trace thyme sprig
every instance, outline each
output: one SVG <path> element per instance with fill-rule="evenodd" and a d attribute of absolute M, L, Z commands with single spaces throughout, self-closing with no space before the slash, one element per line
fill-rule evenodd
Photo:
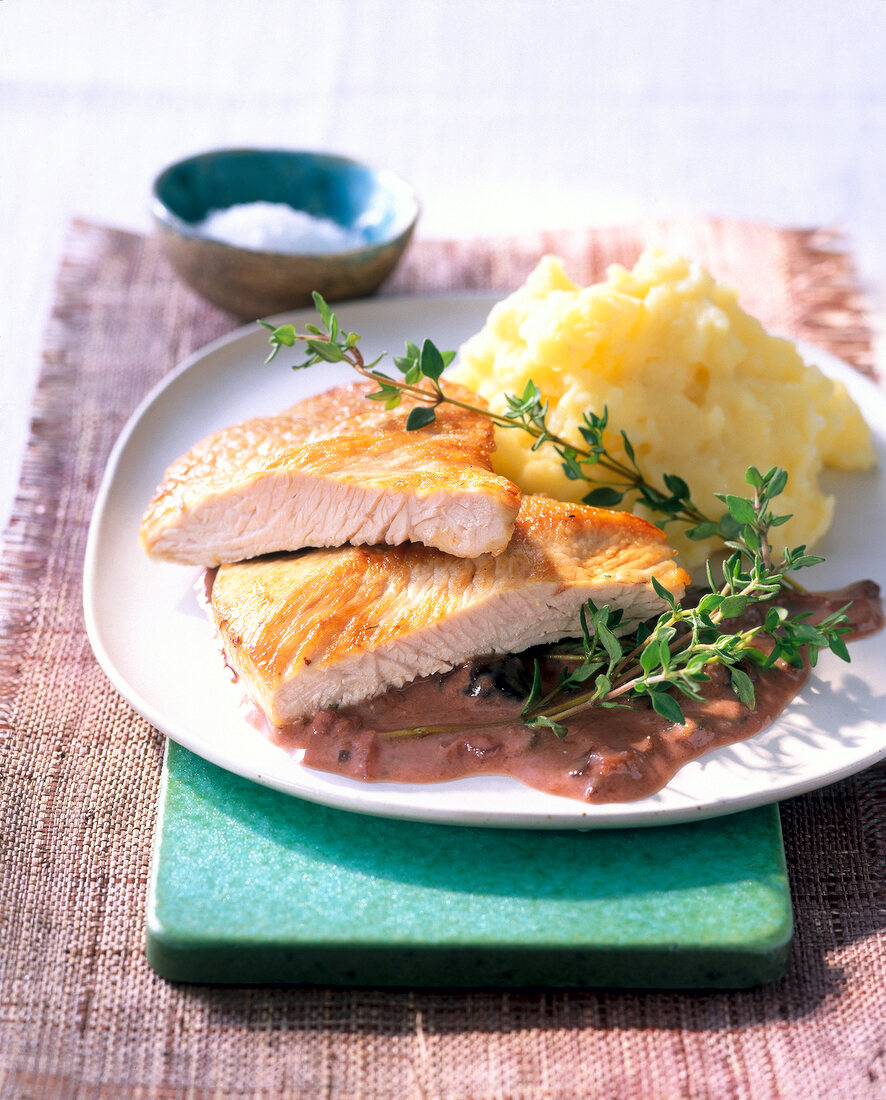
<path fill-rule="evenodd" d="M 677 695 L 700 701 L 702 685 L 710 681 L 710 665 L 721 665 L 728 671 L 730 690 L 751 711 L 756 705 L 754 683 L 747 666 L 769 669 L 779 660 L 799 669 L 805 659 L 814 667 L 820 651 L 827 648 L 843 661 L 850 661 L 844 637 L 850 630 L 845 607 L 813 625 L 808 612 L 792 616 L 787 608 L 771 602 L 783 586 L 786 573 L 821 562 L 802 547 L 785 550 L 777 567 L 773 566 L 767 539 L 769 529 L 785 520 L 769 511 L 771 502 L 786 482 L 778 467 L 763 475 L 752 466 L 745 477 L 755 491 L 752 497 L 724 496 L 731 518 L 741 527 L 741 543 L 760 546 L 749 563 L 744 550 L 736 550 L 721 565 L 722 579 L 716 584 L 712 565 L 708 564 L 709 589 L 694 606 L 683 606 L 653 577 L 652 586 L 667 608 L 653 623 L 643 623 L 629 635 L 621 636 L 622 612 L 589 600 L 580 611 L 581 639 L 548 647 L 533 663 L 532 683 L 521 710 L 521 722 L 529 728 L 548 728 L 558 737 L 566 736 L 568 719 L 588 709 L 622 707 L 646 698 L 654 711 L 670 722 L 686 722 Z M 553 687 L 544 688 L 541 660 L 565 665 Z M 754 623 L 742 624 L 740 618 L 755 604 L 767 605 Z M 456 728 L 437 726 L 395 731 L 399 735 L 450 731 Z"/>
<path fill-rule="evenodd" d="M 438 408 L 446 403 L 482 415 L 500 428 L 521 430 L 533 437 L 532 451 L 548 445 L 558 454 L 564 474 L 571 480 L 583 480 L 593 486 L 581 500 L 597 507 L 618 507 L 629 494 L 655 516 L 660 527 L 676 521 L 684 524 L 687 537 L 697 541 L 716 537 L 727 547 L 754 554 L 753 548 L 741 545 L 742 526 L 727 509 L 718 519 L 708 516 L 694 502 L 685 479 L 673 474 L 664 474 L 662 486 L 656 486 L 644 475 L 629 437 L 623 429 L 619 434 L 625 458 L 609 449 L 605 436 L 608 426 L 608 410 L 585 412 L 578 430 L 584 445 L 573 444 L 552 431 L 548 423 L 549 403 L 530 379 L 520 395 L 505 394 L 506 411 L 500 414 L 467 402 L 442 388 L 440 376 L 453 359 L 455 351 L 441 351 L 428 338 L 419 346 L 407 340 L 404 355 L 391 357 L 402 378 L 395 378 L 377 368 L 387 353 L 366 364 L 359 346 L 360 335 L 342 329 L 337 316 L 316 291 L 313 298 L 322 326 L 307 324 L 304 332 L 298 332 L 292 323 L 276 327 L 265 321 L 258 322 L 269 330 L 271 351 L 265 362 L 271 363 L 282 349 L 304 344 L 307 354 L 303 361 L 291 365 L 293 370 L 305 369 L 319 362 L 347 363 L 378 388 L 366 396 L 384 403 L 387 409 L 395 409 L 406 395 L 419 403 L 407 415 L 406 430 L 416 430 L 433 423 Z M 791 580 L 787 587 L 797 587 Z"/>
<path fill-rule="evenodd" d="M 671 594 L 653 579 L 655 590 L 668 607 L 653 625 L 644 624 L 626 639 L 615 636 L 621 614 L 588 602 L 582 616 L 582 637 L 570 653 L 551 652 L 547 657 L 575 662 L 561 674 L 555 688 L 542 697 L 538 673 L 520 714 L 525 725 L 550 727 L 559 737 L 567 734 L 566 719 L 590 707 L 622 707 L 625 700 L 646 697 L 655 712 L 672 722 L 686 722 L 675 692 L 694 700 L 701 700 L 700 686 L 710 680 L 709 667 L 716 664 L 727 668 L 731 690 L 750 711 L 756 708 L 754 681 L 742 665 L 770 668 L 779 660 L 795 667 L 802 667 L 804 655 L 813 666 L 821 649 L 827 648 L 846 661 L 850 660 L 843 636 L 850 630 L 844 608 L 817 624 L 809 623 L 809 612 L 792 617 L 787 609 L 770 602 L 780 587 L 780 577 L 755 565 L 749 570 L 741 568 L 741 555 L 735 554 L 723 564 L 723 583 L 718 590 L 705 593 L 694 607 L 682 607 Z M 723 625 L 743 614 L 752 604 L 768 604 L 760 622 L 728 632 Z"/>
<path fill-rule="evenodd" d="M 464 401 L 444 391 L 439 381 L 443 371 L 455 357 L 455 351 L 441 351 L 427 338 L 420 347 L 407 340 L 404 355 L 391 358 L 403 378 L 395 378 L 376 368 L 387 353 L 366 364 L 358 345 L 360 336 L 340 329 L 338 318 L 319 294 L 312 295 L 323 327 L 308 323 L 300 334 L 292 324 L 275 327 L 265 321 L 258 322 L 270 331 L 271 352 L 265 362 L 272 362 L 283 347 L 290 348 L 302 341 L 308 354 L 303 361 L 292 365 L 293 370 L 305 369 L 321 361 L 350 364 L 361 375 L 380 387 L 366 396 L 370 399 L 384 402 L 387 409 L 396 408 L 407 395 L 420 403 L 407 417 L 407 430 L 416 430 L 433 422 L 439 405 L 450 404 L 482 415 L 501 428 L 522 430 L 533 437 L 533 451 L 550 444 L 559 456 L 566 476 L 572 480 L 585 480 L 597 486 L 584 497 L 582 502 L 600 507 L 616 507 L 630 491 L 648 508 L 668 521 L 681 518 L 691 530 L 705 524 L 704 531 L 689 537 L 704 538 L 715 532 L 732 538 L 734 530 L 708 518 L 692 501 L 686 481 L 672 474 L 664 477 L 665 493 L 651 484 L 644 476 L 636 460 L 634 449 L 624 430 L 620 433 L 628 462 L 623 461 L 608 449 L 603 437 L 608 424 L 608 409 L 600 415 L 587 411 L 578 430 L 586 446 L 580 447 L 551 431 L 548 422 L 549 404 L 531 379 L 520 396 L 505 394 L 506 412 L 499 414 Z"/>
<path fill-rule="evenodd" d="M 707 565 L 708 590 L 694 606 L 683 606 L 654 577 L 651 583 L 666 608 L 655 621 L 643 624 L 625 636 L 621 611 L 587 602 L 580 612 L 581 638 L 545 649 L 542 658 L 564 665 L 553 687 L 546 686 L 540 659 L 534 660 L 532 681 L 521 709 L 521 723 L 530 728 L 547 728 L 560 738 L 568 732 L 567 720 L 592 707 L 626 707 L 644 700 L 667 721 L 686 721 L 677 695 L 698 701 L 713 664 L 726 668 L 732 693 L 749 709 L 755 708 L 754 682 L 748 670 L 771 668 L 778 660 L 799 668 L 805 659 L 814 667 L 819 651 L 828 649 L 845 662 L 850 659 L 843 636 L 851 630 L 844 608 L 813 625 L 808 612 L 795 615 L 771 601 L 781 588 L 799 587 L 789 574 L 823 561 L 802 546 L 783 550 L 781 561 L 775 562 L 768 533 L 792 517 L 772 511 L 772 504 L 787 485 L 787 472 L 776 466 L 764 473 L 752 466 L 745 472 L 751 495 L 716 494 L 726 509 L 720 518 L 708 517 L 693 501 L 688 484 L 678 475 L 664 474 L 662 489 L 645 478 L 626 432 L 619 432 L 625 458 L 611 451 L 603 437 L 608 427 L 608 412 L 586 412 L 577 428 L 584 446 L 577 446 L 549 430 L 548 403 L 531 380 L 520 395 L 506 395 L 506 412 L 498 414 L 464 401 L 442 388 L 440 378 L 455 352 L 441 351 L 428 339 L 420 346 L 407 341 L 405 354 L 392 359 L 402 378 L 395 378 L 376 368 L 386 355 L 366 364 L 359 348 L 359 335 L 341 329 L 337 317 L 320 295 L 313 294 L 322 327 L 309 323 L 301 333 L 292 324 L 275 327 L 260 321 L 270 332 L 270 363 L 281 350 L 303 342 L 307 356 L 292 369 L 303 369 L 320 362 L 345 362 L 379 387 L 366 396 L 393 410 L 406 395 L 418 402 L 407 417 L 406 430 L 417 430 L 433 422 L 440 405 L 450 404 L 478 413 L 502 428 L 523 430 L 533 437 L 533 450 L 549 444 L 558 454 L 567 477 L 595 485 L 582 500 L 591 505 L 614 507 L 630 493 L 664 523 L 682 521 L 690 539 L 719 538 L 730 554 L 721 565 L 722 580 L 716 582 L 711 561 Z M 393 737 L 493 726 L 483 722 L 472 727 L 424 726 L 390 732 Z M 744 625 L 738 619 L 754 604 L 769 604 L 754 624 Z M 737 630 L 727 626 L 737 619 Z"/>

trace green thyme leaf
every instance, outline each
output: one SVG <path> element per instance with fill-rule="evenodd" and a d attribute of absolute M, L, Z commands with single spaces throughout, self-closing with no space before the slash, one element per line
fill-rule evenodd
<path fill-rule="evenodd" d="M 568 727 L 551 719 L 544 715 L 539 715 L 527 720 L 523 723 L 531 728 L 548 728 L 560 739 L 564 738 L 568 733 Z"/>
<path fill-rule="evenodd" d="M 333 316 L 330 308 L 324 299 L 318 292 L 314 291 L 312 294 L 314 305 L 327 332 L 331 332 L 333 325 Z"/>
<path fill-rule="evenodd" d="M 754 686 L 750 677 L 740 668 L 733 666 L 729 671 L 732 690 L 741 703 L 749 709 L 754 711 L 756 704 Z"/>
<path fill-rule="evenodd" d="M 567 477 L 571 480 L 581 480 L 584 476 L 582 469 L 578 462 L 576 453 L 574 449 L 570 447 L 564 447 L 561 453 L 562 460 L 562 468 Z"/>
<path fill-rule="evenodd" d="M 659 597 L 669 604 L 672 608 L 676 606 L 676 600 L 672 592 L 665 588 L 653 574 L 650 579 L 653 589 Z"/>
<path fill-rule="evenodd" d="M 748 597 L 741 593 L 725 596 L 720 603 L 719 610 L 721 617 L 727 619 L 739 616 L 746 611 L 748 604 Z"/>
<path fill-rule="evenodd" d="M 713 521 L 705 521 L 701 523 L 687 528 L 684 533 L 690 540 L 699 541 L 714 537 L 719 533 L 719 524 Z"/>
<path fill-rule="evenodd" d="M 685 724 L 685 718 L 681 707 L 673 696 L 664 691 L 652 690 L 648 693 L 654 711 L 672 723 L 681 725 Z"/>
<path fill-rule="evenodd" d="M 688 484 L 681 478 L 675 475 L 665 473 L 664 478 L 665 485 L 674 496 L 680 498 L 686 498 L 690 496 Z"/>
<path fill-rule="evenodd" d="M 434 422 L 436 415 L 434 407 L 419 406 L 412 409 L 407 417 L 406 426 L 406 431 L 414 431 L 422 428 Z"/>
<path fill-rule="evenodd" d="M 422 374 L 436 382 L 441 375 L 446 365 L 443 357 L 433 342 L 427 339 L 423 342 L 420 354 L 420 365 Z"/>
<path fill-rule="evenodd" d="M 652 673 L 659 665 L 659 648 L 657 642 L 646 644 L 640 655 L 640 664 L 644 672 L 648 675 Z"/>
<path fill-rule="evenodd" d="M 540 698 L 542 683 L 540 664 L 536 659 L 533 663 L 533 677 L 531 687 L 523 706 L 521 710 L 521 717 L 525 717 L 529 712 L 532 705 Z"/>
<path fill-rule="evenodd" d="M 742 525 L 753 524 L 755 519 L 755 514 L 753 504 L 747 499 L 729 494 L 714 494 L 726 504 L 730 515 L 735 522 Z"/>
<path fill-rule="evenodd" d="M 617 506 L 623 499 L 624 493 L 617 490 L 611 487 L 601 486 L 591 491 L 582 498 L 583 503 L 597 507 L 606 508 L 612 508 Z"/>
<path fill-rule="evenodd" d="M 326 362 L 334 363 L 343 361 L 345 357 L 343 351 L 338 345 L 331 341 L 312 340 L 306 341 L 306 346 L 313 354 L 318 356 Z"/>

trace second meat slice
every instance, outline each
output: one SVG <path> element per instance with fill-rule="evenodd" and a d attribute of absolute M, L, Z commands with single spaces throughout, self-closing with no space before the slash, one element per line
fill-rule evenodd
<path fill-rule="evenodd" d="M 652 577 L 679 598 L 688 579 L 674 561 L 662 531 L 637 516 L 528 496 L 523 500 L 513 537 L 504 553 L 463 560 L 413 543 L 393 548 L 359 547 L 309 551 L 220 567 L 211 594 L 212 613 L 231 666 L 239 673 L 247 690 L 275 726 L 282 726 L 327 707 L 354 703 L 453 667 L 476 656 L 520 652 L 530 646 L 580 634 L 579 613 L 586 600 L 624 610 L 625 623 L 637 623 L 660 611 L 665 603 L 652 587 Z"/>
<path fill-rule="evenodd" d="M 409 398 L 393 411 L 365 397 L 372 387 L 358 382 L 309 398 L 278 416 L 249 420 L 206 437 L 168 469 L 140 525 L 142 545 L 151 557 L 186 564 L 211 566 L 284 550 L 352 544 L 400 544 L 415 541 L 463 558 L 503 551 L 510 538 L 521 498 L 516 486 L 490 469 L 495 429 L 485 417 L 450 404 L 439 406 L 434 423 L 417 431 L 406 431 L 406 419 L 415 402 Z M 479 399 L 468 391 L 449 385 L 447 393 L 475 404 Z"/>

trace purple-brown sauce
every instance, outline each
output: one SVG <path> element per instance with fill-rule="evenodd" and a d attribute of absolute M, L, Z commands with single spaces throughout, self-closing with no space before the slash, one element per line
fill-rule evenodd
<path fill-rule="evenodd" d="M 429 677 L 357 705 L 326 710 L 282 729 L 265 726 L 274 742 L 292 751 L 304 749 L 304 765 L 367 782 L 428 783 L 484 774 L 507 775 L 543 791 L 589 803 L 625 802 L 647 797 L 665 786 L 683 765 L 709 751 L 747 739 L 770 724 L 805 684 L 809 671 L 780 664 L 769 670 L 747 669 L 755 685 L 756 707 L 752 713 L 734 697 L 723 669 L 710 666 L 711 682 L 704 687 L 702 702 L 680 697 L 686 724 L 672 724 L 642 703 L 630 709 L 591 709 L 569 719 L 568 733 L 560 739 L 548 729 L 527 729 L 519 720 L 522 697 L 515 665 L 521 658 L 475 660 L 443 675 Z M 866 636 L 884 627 L 884 614 L 878 585 L 864 580 L 839 591 L 781 597 L 793 614 L 809 612 L 818 621 L 852 601 L 847 613 L 853 631 L 847 640 Z M 449 726 L 483 725 L 481 729 L 391 737 L 391 731 L 443 723 Z"/>

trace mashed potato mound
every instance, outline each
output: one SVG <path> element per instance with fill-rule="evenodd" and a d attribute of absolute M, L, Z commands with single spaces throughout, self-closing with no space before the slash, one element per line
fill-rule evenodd
<path fill-rule="evenodd" d="M 619 431 L 625 429 L 646 477 L 660 485 L 663 473 L 678 474 L 689 483 L 696 505 L 714 517 L 723 512 L 714 492 L 750 494 L 743 475 L 751 463 L 764 471 L 776 464 L 789 470 L 789 481 L 777 511 L 794 515 L 792 522 L 771 532 L 777 549 L 782 532 L 791 545 L 812 545 L 829 529 L 834 503 L 817 484 L 823 466 L 865 470 L 875 462 L 869 430 L 844 387 L 803 362 L 792 342 L 771 336 L 738 305 L 736 292 L 720 285 L 696 262 L 647 250 L 631 271 L 612 265 L 605 282 L 579 289 L 567 278 L 560 259 L 545 256 L 521 289 L 494 307 L 483 329 L 463 346 L 452 378 L 480 392 L 495 412 L 505 411 L 504 393 L 519 394 L 531 378 L 550 402 L 549 426 L 553 432 L 581 444 L 576 428 L 585 410 L 609 410 L 609 449 L 621 452 Z M 554 449 L 543 446 L 533 454 L 527 433 L 498 429 L 494 467 L 529 492 L 544 492 L 564 500 L 580 500 L 590 486 L 566 478 Z M 689 567 L 705 559 L 709 546 L 686 541 L 677 524 L 667 527 L 673 543 Z"/>

